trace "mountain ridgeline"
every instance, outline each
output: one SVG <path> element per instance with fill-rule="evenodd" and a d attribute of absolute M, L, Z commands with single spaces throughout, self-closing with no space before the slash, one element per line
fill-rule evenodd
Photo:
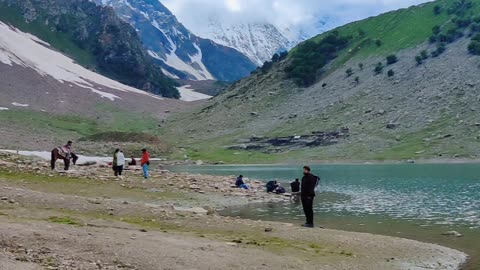
<path fill-rule="evenodd" d="M 84 0 L 28 0 L 24 1 L 14 0 L 0 0 L 0 20 L 10 24 L 24 31 L 29 32 L 48 42 L 57 49 L 68 55 L 84 66 L 96 70 L 100 73 L 125 84 L 153 93 L 172 98 L 178 98 L 179 94 L 172 80 L 164 75 L 159 66 L 155 64 L 144 48 L 135 30 L 130 25 L 119 18 L 111 8 L 101 7 L 92 2 Z"/>
<path fill-rule="evenodd" d="M 243 54 L 232 48 L 218 44 L 208 39 L 201 38 L 193 34 L 177 20 L 176 16 L 157 0 L 95 0 L 96 4 L 111 6 L 120 17 L 135 28 L 149 53 L 163 69 L 165 73 L 176 79 L 233 81 L 246 77 L 257 66 Z"/>
<path fill-rule="evenodd" d="M 339 27 L 304 42 L 291 50 L 287 56 L 276 55 L 249 77 L 233 84 L 230 88 L 189 114 L 182 114 L 172 118 L 163 133 L 175 143 L 182 137 L 182 147 L 192 159 L 206 159 L 229 162 L 252 162 L 333 159 L 390 160 L 432 158 L 480 158 L 480 121 L 478 117 L 480 86 L 479 70 L 480 66 L 480 0 L 440 0 L 390 12 Z M 190 134 L 184 139 L 181 134 Z"/>

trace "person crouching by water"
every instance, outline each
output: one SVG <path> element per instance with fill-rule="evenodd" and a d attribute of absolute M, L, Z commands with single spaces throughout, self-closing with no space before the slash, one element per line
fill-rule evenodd
<path fill-rule="evenodd" d="M 278 186 L 277 181 L 273 180 L 271 181 L 269 181 L 266 185 L 266 187 L 267 193 L 274 192 L 279 185 Z"/>
<path fill-rule="evenodd" d="M 316 176 L 311 173 L 311 168 L 308 166 L 304 166 L 304 175 L 301 181 L 301 200 L 303 208 L 306 218 L 306 223 L 302 227 L 314 228 L 314 220 L 313 203 L 315 195 L 315 189 L 318 183 L 320 178 Z"/>
<path fill-rule="evenodd" d="M 236 187 L 244 189 L 249 189 L 248 185 L 246 185 L 243 179 L 243 175 L 239 175 L 237 178 L 235 183 Z"/>
<path fill-rule="evenodd" d="M 114 172 L 115 176 L 122 176 L 124 166 L 125 162 L 125 158 L 123 153 L 120 149 L 116 149 L 114 153 L 114 155 L 112 165 Z"/>
<path fill-rule="evenodd" d="M 148 179 L 149 175 L 150 156 L 150 155 L 146 148 L 142 149 L 142 153 L 141 164 L 143 171 L 143 175 L 145 179 Z"/>

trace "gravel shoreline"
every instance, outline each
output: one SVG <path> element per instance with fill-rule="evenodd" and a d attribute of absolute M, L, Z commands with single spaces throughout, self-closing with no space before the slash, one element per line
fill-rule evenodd
<path fill-rule="evenodd" d="M 318 255 L 298 266 L 292 265 L 290 269 L 341 269 L 430 269 L 453 270 L 461 269 L 469 257 L 460 251 L 433 244 L 423 243 L 417 241 L 386 236 L 324 229 L 304 229 L 291 224 L 277 222 L 257 221 L 221 216 L 215 213 L 219 209 L 259 202 L 289 200 L 287 196 L 268 194 L 264 191 L 263 182 L 250 180 L 251 190 L 243 190 L 232 187 L 235 179 L 231 177 L 203 175 L 179 174 L 160 169 L 153 169 L 151 181 L 142 181 L 138 167 L 126 172 L 125 178 L 114 178 L 111 169 L 103 165 L 85 166 L 76 166 L 69 172 L 53 172 L 48 169 L 48 163 L 42 160 L 21 157 L 8 153 L 0 155 L 0 168 L 7 176 L 0 176 L 0 191 L 2 198 L 0 205 L 9 205 L 0 210 L 8 220 L 1 215 L 0 222 L 21 231 L 26 229 L 14 221 L 19 218 L 26 219 L 41 231 L 44 227 L 44 223 L 35 220 L 48 218 L 55 207 L 60 207 L 83 222 L 100 227 L 98 218 L 91 218 L 91 213 L 102 214 L 102 218 L 112 218 L 112 223 L 121 222 L 120 227 L 125 225 L 125 220 L 141 218 L 141 222 L 136 221 L 127 226 L 139 225 L 145 226 L 144 221 L 154 216 L 156 221 L 147 223 L 156 228 L 173 227 L 170 232 L 171 236 L 197 233 L 216 243 L 222 242 L 234 248 L 230 253 L 235 254 L 239 248 L 254 258 L 256 249 L 282 254 L 286 260 L 278 259 L 287 265 L 291 259 L 283 252 L 290 251 L 297 257 L 305 253 Z M 1 232 L 0 239 L 14 241 L 10 233 Z M 44 178 L 41 182 L 28 180 L 29 174 Z M 132 269 L 156 269 L 137 261 L 140 266 Z M 266 266 L 258 265 L 258 269 L 270 269 L 271 262 L 267 260 Z M 106 227 L 102 233 L 109 234 L 115 231 Z M 0 262 L 4 261 L 1 257 L 10 256 L 0 251 Z M 69 227 L 59 227 L 59 230 L 71 231 Z M 196 243 L 196 238 L 189 238 L 188 242 Z M 78 269 L 69 267 L 52 269 Z M 210 269 L 222 269 L 214 266 Z M 210 256 L 216 256 L 214 251 Z M 155 237 L 167 237 L 159 235 Z M 227 252 L 226 257 L 231 255 Z"/>

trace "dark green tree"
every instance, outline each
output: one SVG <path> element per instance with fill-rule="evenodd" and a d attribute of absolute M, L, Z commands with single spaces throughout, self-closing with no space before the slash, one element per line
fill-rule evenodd
<path fill-rule="evenodd" d="M 423 61 L 423 58 L 419 55 L 418 54 L 415 58 L 416 62 L 417 62 L 417 66 L 421 65 Z"/>
<path fill-rule="evenodd" d="M 387 65 L 390 65 L 395 63 L 398 62 L 398 59 L 396 55 L 392 54 L 393 55 L 390 55 L 386 57 L 387 63 Z"/>

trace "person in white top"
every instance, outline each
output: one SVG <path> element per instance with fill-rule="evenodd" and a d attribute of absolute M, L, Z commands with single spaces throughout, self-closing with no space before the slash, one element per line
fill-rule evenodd
<path fill-rule="evenodd" d="M 114 169 L 115 175 L 116 176 L 121 176 L 122 174 L 125 162 L 125 157 L 123 153 L 120 149 L 116 149 L 115 153 L 114 154 L 113 163 L 112 165 Z"/>

